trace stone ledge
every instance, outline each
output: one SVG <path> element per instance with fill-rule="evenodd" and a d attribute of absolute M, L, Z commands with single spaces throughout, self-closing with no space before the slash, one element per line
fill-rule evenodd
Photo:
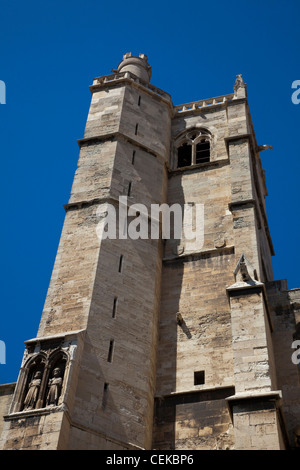
<path fill-rule="evenodd" d="M 234 94 L 227 95 L 223 95 L 219 97 L 206 99 L 202 100 L 174 106 L 174 118 L 181 117 L 182 115 L 186 116 L 188 114 L 193 114 L 204 113 L 213 109 L 213 110 L 219 107 L 226 107 L 229 105 L 234 105 L 242 103 L 247 103 L 247 99 L 244 97 L 238 98 L 234 97 Z"/>
<path fill-rule="evenodd" d="M 36 417 L 46 415 L 57 412 L 67 412 L 68 410 L 67 406 L 64 404 L 60 404 L 62 405 L 56 406 L 48 407 L 29 410 L 12 413 L 3 416 L 4 420 L 7 421 L 23 419 L 34 417 Z"/>
<path fill-rule="evenodd" d="M 253 280 L 245 282 L 241 281 L 242 282 L 237 282 L 234 284 L 226 288 L 226 289 L 230 294 L 232 291 L 234 296 L 234 292 L 240 291 L 244 291 L 244 289 L 246 293 L 248 293 L 247 291 L 252 289 L 256 289 L 260 291 L 264 288 L 264 284 L 261 282 L 254 280 Z M 249 295 L 253 292 L 249 291 Z M 243 293 L 239 295 L 244 295 L 244 293 Z"/>
<path fill-rule="evenodd" d="M 282 392 L 281 390 L 278 390 L 274 391 L 253 391 L 239 392 L 227 398 L 226 400 L 234 402 L 234 401 L 258 398 L 277 399 L 275 400 L 280 399 L 281 401 L 282 396 Z"/>
<path fill-rule="evenodd" d="M 168 168 L 168 172 L 170 176 L 182 173 L 191 171 L 193 172 L 197 170 L 204 170 L 209 169 L 212 167 L 216 167 L 223 166 L 230 163 L 229 158 L 225 158 L 225 159 L 216 160 L 203 163 L 196 164 L 178 168 L 172 169 Z"/>
<path fill-rule="evenodd" d="M 233 254 L 235 249 L 234 245 L 228 245 L 230 246 L 225 246 L 223 247 L 210 249 L 208 250 L 198 251 L 187 253 L 182 254 L 177 256 L 175 255 L 171 257 L 166 257 L 162 259 L 163 263 L 170 263 L 182 260 L 184 261 L 188 258 L 192 258 L 191 261 L 195 261 L 195 258 L 200 259 L 204 257 L 216 256 L 222 254 Z"/>
<path fill-rule="evenodd" d="M 81 330 L 68 331 L 59 333 L 57 334 L 46 336 L 38 336 L 38 337 L 27 340 L 23 343 L 27 344 L 39 342 L 49 341 L 57 339 L 70 337 L 75 336 L 80 336 L 78 335 L 83 334 L 87 331 L 85 329 L 81 329 Z"/>
<path fill-rule="evenodd" d="M 240 392 L 234 395 L 230 396 L 225 399 L 227 403 L 231 417 L 233 419 L 233 406 L 243 403 L 246 405 L 246 403 L 255 402 L 273 402 L 275 408 L 279 408 L 282 403 L 282 392 L 279 390 L 275 391 L 256 391 Z"/>
<path fill-rule="evenodd" d="M 230 385 L 226 386 L 220 386 L 203 388 L 186 390 L 172 392 L 166 395 L 156 395 L 155 400 L 159 403 L 165 402 L 171 404 L 184 404 L 198 402 L 227 399 L 228 395 L 235 392 L 235 389 L 234 385 Z"/>
<path fill-rule="evenodd" d="M 138 140 L 124 134 L 118 131 L 110 132 L 104 134 L 84 137 L 77 140 L 78 145 L 80 149 L 84 145 L 94 145 L 100 142 L 104 142 L 109 141 L 114 142 L 118 142 L 117 139 L 122 139 L 127 142 L 134 146 L 139 148 L 143 151 L 151 155 L 161 161 L 165 163 L 165 157 L 147 146 L 143 143 Z"/>

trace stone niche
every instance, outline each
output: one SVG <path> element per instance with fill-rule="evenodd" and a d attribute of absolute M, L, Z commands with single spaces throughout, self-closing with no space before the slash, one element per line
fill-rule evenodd
<path fill-rule="evenodd" d="M 25 350 L 20 372 L 10 410 L 9 415 L 17 413 L 38 413 L 59 410 L 65 407 L 69 408 L 71 404 L 68 398 L 68 392 L 77 375 L 79 358 L 80 355 L 78 349 L 82 349 L 83 339 L 83 330 L 66 333 L 49 337 L 36 338 L 25 342 Z"/>

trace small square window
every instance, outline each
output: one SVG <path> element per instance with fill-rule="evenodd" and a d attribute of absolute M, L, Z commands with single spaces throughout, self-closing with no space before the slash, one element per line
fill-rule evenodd
<path fill-rule="evenodd" d="M 194 385 L 201 385 L 205 383 L 205 371 L 196 371 L 198 372 L 194 372 Z"/>

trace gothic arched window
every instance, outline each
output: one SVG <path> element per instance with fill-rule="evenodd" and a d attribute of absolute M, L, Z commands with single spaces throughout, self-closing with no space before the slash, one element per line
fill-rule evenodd
<path fill-rule="evenodd" d="M 181 168 L 195 165 L 203 163 L 207 163 L 210 161 L 211 143 L 211 136 L 208 130 L 202 129 L 198 130 L 191 131 L 182 136 L 178 139 L 176 143 L 177 155 L 177 168 Z"/>
<path fill-rule="evenodd" d="M 192 147 L 188 142 L 184 142 L 178 149 L 178 166 L 179 168 L 187 166 L 190 166 L 192 163 Z"/>

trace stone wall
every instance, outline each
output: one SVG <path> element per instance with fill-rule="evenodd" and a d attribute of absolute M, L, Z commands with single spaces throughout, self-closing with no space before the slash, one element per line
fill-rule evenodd
<path fill-rule="evenodd" d="M 68 448 L 103 446 L 107 448 L 151 448 L 158 320 L 161 284 L 161 266 L 162 248 L 160 240 L 128 240 L 102 240 L 96 258 L 97 268 L 93 275 L 93 286 L 85 339 Z M 91 169 L 101 166 L 111 168 L 110 180 L 97 190 L 91 186 L 89 197 L 100 198 L 99 203 L 114 204 L 118 215 L 120 210 L 119 196 L 127 197 L 128 207 L 135 203 L 144 204 L 148 210 L 147 222 L 151 220 L 150 203 L 160 204 L 166 199 L 167 174 L 165 163 L 168 157 L 170 128 L 170 112 L 169 105 L 140 88 L 126 86 L 118 131 L 115 137 L 117 144 L 114 152 L 103 152 L 94 159 L 83 160 L 79 166 L 73 187 L 75 192 L 77 178 L 79 191 L 84 174 L 97 180 L 96 173 L 91 174 Z M 95 147 L 104 145 L 100 139 Z M 104 123 L 100 132 L 104 133 Z M 109 163 L 103 163 L 108 157 Z"/>
<path fill-rule="evenodd" d="M 16 383 L 9 383 L 11 384 L 6 384 L 0 385 L 0 437 L 3 430 L 4 421 L 3 420 L 3 415 L 4 417 L 7 413 L 8 414 L 12 399 Z"/>

